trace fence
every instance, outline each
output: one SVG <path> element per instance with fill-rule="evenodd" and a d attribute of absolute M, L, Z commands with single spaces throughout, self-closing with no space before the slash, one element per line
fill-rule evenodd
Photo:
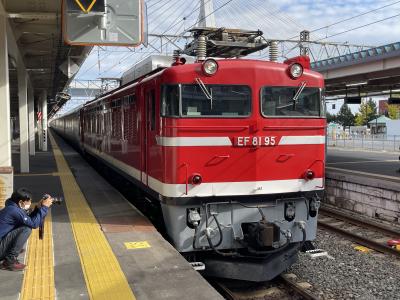
<path fill-rule="evenodd" d="M 400 149 L 400 135 L 387 137 L 385 136 L 379 136 L 370 135 L 366 136 L 353 137 L 351 136 L 338 138 L 336 137 L 328 136 L 327 143 L 328 147 L 339 147 L 346 148 L 363 149 L 377 151 L 383 151 L 398 152 Z"/>

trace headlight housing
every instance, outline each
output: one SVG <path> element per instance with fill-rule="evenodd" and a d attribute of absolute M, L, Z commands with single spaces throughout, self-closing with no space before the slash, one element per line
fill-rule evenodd
<path fill-rule="evenodd" d="M 297 79 L 301 77 L 303 75 L 304 69 L 302 65 L 298 63 L 294 63 L 290 65 L 288 69 L 289 76 L 293 79 Z"/>
<path fill-rule="evenodd" d="M 202 183 L 202 179 L 203 180 L 201 175 L 197 173 L 196 173 L 192 174 L 192 175 L 190 179 L 191 184 L 197 186 L 195 185 L 200 185 Z"/>
<path fill-rule="evenodd" d="M 216 60 L 212 59 L 206 59 L 202 64 L 202 70 L 204 74 L 208 76 L 212 76 L 215 75 L 218 70 L 218 64 Z"/>

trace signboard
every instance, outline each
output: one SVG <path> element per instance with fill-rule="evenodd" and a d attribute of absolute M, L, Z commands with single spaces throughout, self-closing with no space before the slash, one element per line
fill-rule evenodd
<path fill-rule="evenodd" d="M 143 0 L 63 0 L 63 34 L 65 42 L 72 45 L 79 45 L 88 46 L 92 45 L 127 46 L 137 46 L 141 44 L 143 40 L 144 8 Z"/>
<path fill-rule="evenodd" d="M 348 96 L 350 97 L 345 97 L 344 99 L 346 104 L 361 104 L 361 97 L 359 96 L 350 96 L 352 97 Z"/>
<path fill-rule="evenodd" d="M 400 97 L 390 97 L 388 100 L 388 104 L 400 104 Z"/>
<path fill-rule="evenodd" d="M 104 13 L 105 11 L 105 0 L 74 0 L 72 1 L 67 1 L 67 8 L 68 12 L 74 12 L 78 13 L 85 12 L 83 13 L 96 12 L 100 12 Z"/>

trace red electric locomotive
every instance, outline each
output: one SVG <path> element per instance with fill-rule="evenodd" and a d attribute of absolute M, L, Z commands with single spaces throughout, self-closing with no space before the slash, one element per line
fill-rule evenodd
<path fill-rule="evenodd" d="M 200 56 L 194 63 L 186 63 L 182 57 L 169 58 L 167 67 L 165 57 L 153 56 L 135 66 L 125 77 L 128 82 L 71 113 L 52 121 L 52 125 L 58 132 L 76 143 L 82 150 L 99 159 L 131 180 L 151 199 L 161 206 L 167 232 L 173 245 L 190 260 L 204 262 L 206 275 L 264 282 L 275 277 L 295 262 L 300 247 L 307 241 L 315 239 L 320 198 L 324 188 L 325 146 L 325 126 L 323 94 L 324 83 L 321 75 L 310 70 L 308 57 L 298 57 L 282 63 L 241 59 L 208 59 Z M 198 39 L 198 52 L 205 48 L 205 44 Z"/>

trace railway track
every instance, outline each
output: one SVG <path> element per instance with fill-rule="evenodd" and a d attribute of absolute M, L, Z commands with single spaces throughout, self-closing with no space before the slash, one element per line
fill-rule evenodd
<path fill-rule="evenodd" d="M 285 274 L 279 277 L 279 280 L 286 286 L 293 290 L 293 291 L 302 298 L 299 299 L 312 300 L 316 300 L 321 299 L 315 295 L 307 289 L 302 286 L 296 281 Z"/>
<path fill-rule="evenodd" d="M 275 300 L 273 299 L 282 300 L 293 300 L 297 299 L 299 300 L 303 299 L 308 300 L 319 300 L 320 298 L 315 295 L 303 286 L 309 286 L 308 283 L 299 282 L 289 274 L 284 274 L 270 282 L 264 283 L 245 283 L 238 281 L 213 281 L 212 283 L 225 299 L 230 300 L 257 300 L 266 299 Z"/>
<path fill-rule="evenodd" d="M 339 211 L 331 209 L 321 209 L 318 222 L 318 226 L 327 230 L 335 232 L 356 243 L 379 252 L 391 254 L 400 258 L 400 251 L 387 246 L 386 242 L 389 240 L 400 237 L 400 230 L 397 230 L 384 225 L 362 219 L 342 213 Z"/>

